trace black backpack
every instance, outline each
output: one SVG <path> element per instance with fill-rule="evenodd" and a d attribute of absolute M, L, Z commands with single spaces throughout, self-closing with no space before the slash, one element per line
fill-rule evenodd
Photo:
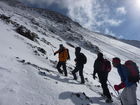
<path fill-rule="evenodd" d="M 84 65 L 85 64 L 87 63 L 87 57 L 82 53 L 80 53 L 81 61 Z"/>

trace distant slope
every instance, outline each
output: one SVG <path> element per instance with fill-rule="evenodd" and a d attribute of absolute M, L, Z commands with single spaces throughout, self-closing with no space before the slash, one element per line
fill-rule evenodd
<path fill-rule="evenodd" d="M 109 35 L 105 34 L 101 34 L 103 35 L 113 39 L 119 40 L 125 43 L 129 44 L 138 48 L 140 48 L 140 41 L 136 40 L 132 40 L 120 39 L 114 36 Z M 102 33 L 97 33 L 100 34 Z"/>
<path fill-rule="evenodd" d="M 129 40 L 121 39 L 121 41 L 122 41 L 129 44 L 134 46 L 140 48 L 140 41 L 134 40 Z"/>

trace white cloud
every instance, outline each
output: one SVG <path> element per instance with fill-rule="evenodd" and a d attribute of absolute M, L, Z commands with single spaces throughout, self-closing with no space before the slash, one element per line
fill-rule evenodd
<path fill-rule="evenodd" d="M 118 26 L 124 21 L 121 20 L 109 19 L 110 20 L 106 20 L 110 25 L 114 26 Z"/>
<path fill-rule="evenodd" d="M 124 36 L 120 35 L 117 37 L 120 39 L 124 39 Z"/>
<path fill-rule="evenodd" d="M 116 9 L 117 13 L 119 13 L 125 15 L 127 14 L 127 12 L 125 8 L 126 7 L 120 7 Z"/>
<path fill-rule="evenodd" d="M 115 33 L 114 33 L 107 28 L 105 30 L 105 34 L 110 35 L 116 37 Z"/>
<path fill-rule="evenodd" d="M 124 39 L 124 36 L 120 35 L 119 36 L 114 33 L 107 28 L 105 30 L 105 34 L 110 35 L 117 38 L 122 39 Z"/>
<path fill-rule="evenodd" d="M 93 25 L 92 24 L 96 22 L 95 16 L 96 18 L 96 13 L 94 13 L 93 6 L 95 5 L 93 5 L 95 2 L 95 0 L 77 0 L 75 3 L 75 0 L 74 0 L 74 4 L 73 2 L 72 4 L 68 6 L 68 11 L 69 9 L 68 14 L 68 16 L 72 18 L 74 20 L 79 22 L 86 27 L 89 28 Z"/>
<path fill-rule="evenodd" d="M 111 11 L 108 5 L 108 4 L 103 3 L 106 1 L 102 0 L 100 1 L 98 0 L 21 0 L 24 1 L 29 2 L 33 4 L 39 4 L 41 8 L 41 3 L 44 8 L 44 5 L 48 6 L 53 4 L 57 4 L 60 8 L 64 8 L 68 10 L 68 11 L 67 15 L 74 20 L 78 22 L 83 26 L 87 28 L 95 31 L 99 31 L 100 29 L 101 28 L 105 30 L 105 27 L 112 26 L 118 26 L 124 21 L 117 19 L 114 15 L 112 18 L 111 13 Z M 117 11 L 124 14 L 125 13 L 125 9 L 123 8 L 118 8 Z M 115 3 L 116 0 L 114 0 Z"/>

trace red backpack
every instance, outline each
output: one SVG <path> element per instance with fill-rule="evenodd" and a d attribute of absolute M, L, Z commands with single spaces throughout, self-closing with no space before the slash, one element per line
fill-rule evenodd
<path fill-rule="evenodd" d="M 111 64 L 109 60 L 105 59 L 104 58 L 103 70 L 107 72 L 110 72 L 111 70 Z"/>
<path fill-rule="evenodd" d="M 138 83 L 140 79 L 138 65 L 137 67 L 136 63 L 130 60 L 129 60 L 125 62 L 124 66 L 127 68 L 128 72 L 128 81 L 136 83 L 137 81 Z"/>

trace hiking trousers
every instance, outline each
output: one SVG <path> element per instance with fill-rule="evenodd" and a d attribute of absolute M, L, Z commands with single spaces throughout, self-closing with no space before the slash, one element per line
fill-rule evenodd
<path fill-rule="evenodd" d="M 67 62 L 63 62 L 59 61 L 57 65 L 57 68 L 58 72 L 62 74 L 64 70 L 65 77 L 66 76 L 67 76 L 66 63 Z M 63 70 L 61 70 L 61 68 L 62 66 Z"/>
<path fill-rule="evenodd" d="M 137 85 L 135 84 L 129 87 L 125 87 L 123 91 L 122 92 L 120 98 L 121 96 L 121 100 L 123 103 L 123 105 L 137 105 L 136 91 Z"/>
<path fill-rule="evenodd" d="M 75 69 L 72 71 L 73 77 L 74 75 L 74 79 L 77 80 L 77 78 L 76 74 L 79 70 L 79 74 L 81 79 L 81 83 L 85 83 L 83 72 L 84 65 L 82 64 L 78 64 L 80 65 L 76 65 Z"/>
<path fill-rule="evenodd" d="M 107 72 L 99 72 L 101 73 L 97 73 L 99 78 L 99 80 L 101 84 L 103 90 L 103 94 L 109 99 L 111 100 L 112 98 L 110 92 L 108 88 L 107 82 L 108 74 Z"/>

